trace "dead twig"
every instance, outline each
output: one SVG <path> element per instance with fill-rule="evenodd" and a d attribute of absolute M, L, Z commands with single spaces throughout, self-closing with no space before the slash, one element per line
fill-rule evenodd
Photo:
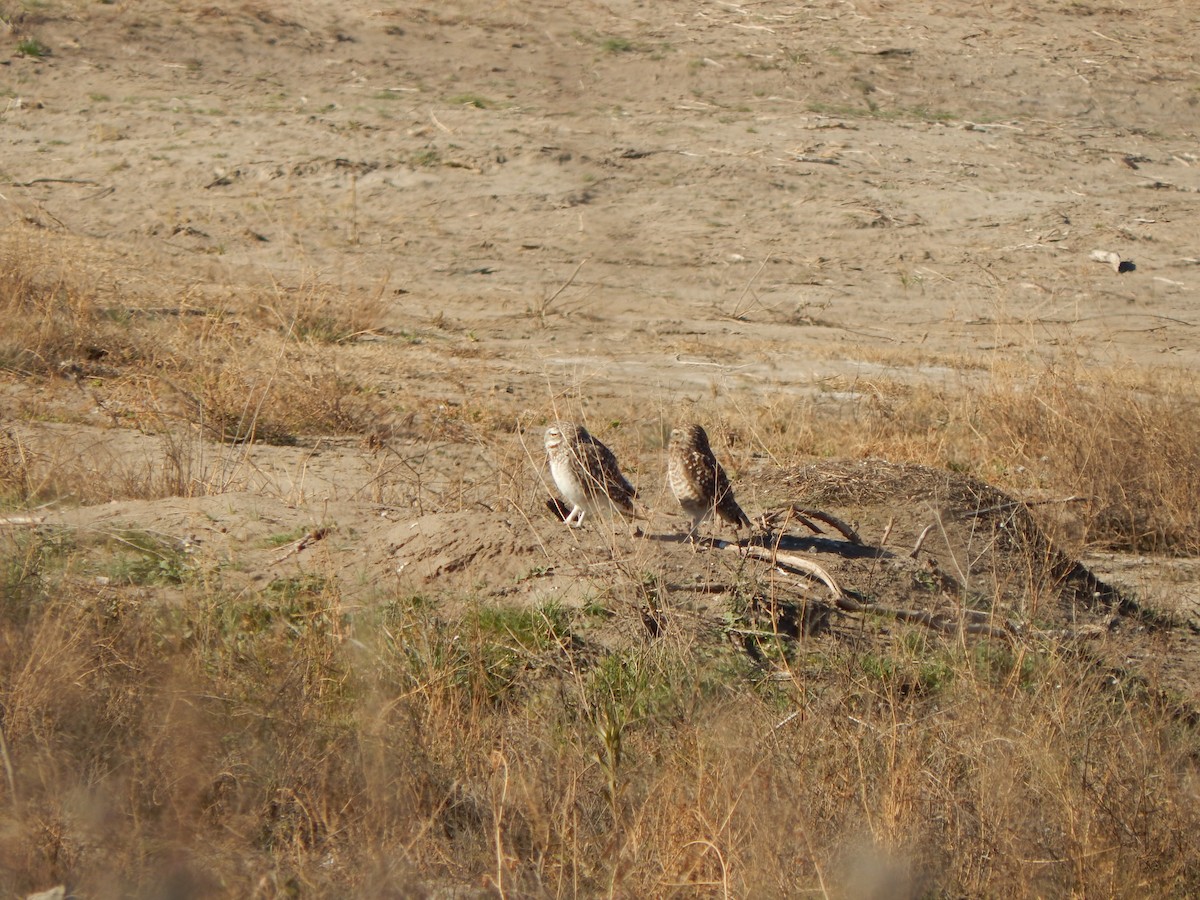
<path fill-rule="evenodd" d="M 850 543 L 862 546 L 864 542 L 854 529 L 842 520 L 822 510 L 792 505 L 792 511 L 806 519 L 815 519 L 831 526 L 844 536 Z M 822 533 L 818 529 L 817 533 Z M 812 527 L 810 522 L 809 527 Z"/>
<path fill-rule="evenodd" d="M 17 806 L 17 794 L 15 782 L 14 772 L 2 724 L 0 724 L 0 760 L 3 764 L 9 789 L 10 805 L 14 810 Z"/>
<path fill-rule="evenodd" d="M 1093 498 L 1082 496 L 1073 495 L 1068 497 L 1059 499 L 1050 499 L 1035 501 L 1024 501 L 1016 500 L 962 513 L 957 517 L 961 519 L 976 518 L 998 512 L 1002 512 L 1018 508 L 1026 508 L 1039 505 L 1062 504 L 1087 501 Z"/>
<path fill-rule="evenodd" d="M 567 280 L 547 298 L 543 299 L 537 311 L 539 321 L 544 325 L 550 307 L 557 299 L 574 281 L 581 269 L 589 261 L 589 257 L 580 261 Z"/>
<path fill-rule="evenodd" d="M 18 182 L 14 181 L 4 182 L 2 183 L 7 186 L 30 187 L 37 184 L 50 183 L 93 185 L 99 185 L 94 180 L 66 178 L 36 178 L 25 182 Z"/>
<path fill-rule="evenodd" d="M 713 543 L 720 549 L 734 548 L 748 556 L 769 562 L 774 566 L 790 569 L 795 572 L 815 577 L 828 587 L 835 601 L 845 595 L 836 581 L 823 567 L 805 558 L 789 554 L 782 554 L 775 550 L 753 545 L 742 546 L 718 540 Z"/>
<path fill-rule="evenodd" d="M 291 545 L 288 551 L 274 561 L 277 564 L 303 551 L 313 544 L 325 538 L 334 530 L 328 526 L 322 526 L 312 530 Z"/>
<path fill-rule="evenodd" d="M 745 313 L 742 307 L 742 302 L 751 290 L 753 284 L 770 260 L 769 253 L 762 261 L 760 265 L 753 275 L 748 281 L 739 296 L 732 313 L 728 314 L 728 317 L 736 321 L 745 321 Z"/>
<path fill-rule="evenodd" d="M 916 559 L 927 537 L 934 527 L 934 523 L 929 523 L 922 531 L 918 537 L 910 554 L 909 555 L 912 559 Z"/>

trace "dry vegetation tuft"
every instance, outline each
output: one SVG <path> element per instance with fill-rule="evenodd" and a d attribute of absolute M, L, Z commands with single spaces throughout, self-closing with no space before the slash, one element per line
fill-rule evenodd
<path fill-rule="evenodd" d="M 1077 546 L 1187 555 L 1200 553 L 1200 425 L 1200 382 L 1193 373 L 1169 370 L 1147 373 L 1091 368 L 1077 364 L 995 372 L 982 386 L 942 389 L 889 382 L 845 386 L 856 395 L 853 403 L 833 408 L 817 399 L 806 404 L 782 402 L 752 410 L 754 436 L 782 463 L 795 463 L 812 456 L 846 456 L 912 462 L 973 474 L 1030 500 L 1074 498 L 1069 531 Z"/>
<path fill-rule="evenodd" d="M 1189 704 L 1150 674 L 1115 669 L 1076 642 L 972 640 L 871 621 L 823 636 L 760 633 L 752 640 L 676 604 L 645 558 L 613 564 L 600 600 L 580 607 L 503 608 L 471 594 L 417 596 L 391 583 L 346 596 L 345 575 L 331 562 L 288 577 L 245 578 L 236 559 L 216 559 L 159 534 L 5 527 L 0 539 L 0 891 L 15 896 L 62 882 L 77 896 L 421 896 L 443 889 L 507 896 L 902 896 L 1189 895 L 1200 891 L 1200 816 L 1195 765 L 1200 738 Z M 56 418 L 158 436 L 157 460 L 94 458 L 10 428 L 0 435 L 0 495 L 11 510 L 50 501 L 198 495 L 225 490 L 231 461 L 246 442 L 288 444 L 314 436 L 363 435 L 415 514 L 452 511 L 525 515 L 545 498 L 535 479 L 541 449 L 518 431 L 508 398 L 407 396 L 403 408 L 381 398 L 417 376 L 397 370 L 368 383 L 347 361 L 376 315 L 324 286 L 193 309 L 161 311 L 55 272 L 38 246 L 20 235 L 3 245 L 0 352 L 11 383 L 39 385 L 53 403 L 21 408 L 17 419 Z M 1078 544 L 1197 554 L 1200 427 L 1190 375 L 1144 379 L 1078 367 L 992 374 L 982 390 L 917 389 L 894 383 L 843 386 L 859 398 L 832 413 L 818 400 L 713 412 L 714 435 L 742 478 L 757 447 L 777 466 L 825 456 L 879 457 L 971 472 L 1026 498 L 1086 497 L 1070 511 Z M 615 436 L 633 472 L 658 467 L 662 422 L 631 422 Z M 438 468 L 469 451 L 489 474 L 481 479 Z M 734 584 L 726 616 L 736 621 L 754 586 Z M 61 398 L 86 396 L 89 413 Z"/>
<path fill-rule="evenodd" d="M 128 327 L 137 311 L 107 304 L 98 290 L 96 274 L 62 269 L 55 244 L 21 230 L 8 230 L 0 244 L 0 312 L 6 325 L 0 337 L 0 369 L 22 375 L 54 375 L 75 376 L 115 372 L 122 368 L 141 365 L 154 366 L 169 343 L 161 320 L 135 328 Z"/>
<path fill-rule="evenodd" d="M 382 592 L 366 606 L 347 606 L 333 578 L 307 574 L 233 592 L 202 559 L 164 564 L 165 547 L 124 535 L 126 556 L 150 553 L 155 565 L 126 567 L 131 589 L 99 588 L 80 578 L 78 549 L 60 534 L 5 537 L 0 673 L 6 770 L 0 814 L 0 887 L 12 895 L 62 881 L 80 896 L 113 894 L 193 896 L 415 894 L 451 884 L 509 895 L 786 895 L 823 891 L 843 896 L 1154 894 L 1184 896 L 1200 889 L 1195 725 L 1146 680 L 1097 667 L 1079 648 L 946 641 L 904 628 L 876 641 L 815 641 L 779 649 L 780 670 L 771 677 L 718 635 L 674 630 L 600 654 L 588 638 L 603 609 L 485 607 L 449 617 L 433 599 Z M 176 600 L 146 603 L 133 588 L 173 584 Z"/>
<path fill-rule="evenodd" d="M 0 441 L 0 497 L 18 506 L 68 497 L 84 504 L 114 499 L 199 495 L 222 490 L 227 483 L 205 467 L 203 442 L 292 445 L 315 436 L 366 435 L 387 412 L 377 385 L 364 384 L 344 369 L 337 354 L 351 352 L 335 344 L 360 334 L 373 308 L 341 295 L 335 305 L 331 288 L 308 284 L 293 292 L 291 313 L 265 306 L 256 292 L 207 304 L 162 305 L 152 292 L 143 297 L 113 286 L 120 278 L 94 262 L 63 271 L 59 265 L 58 245 L 48 237 L 15 228 L 0 243 L 0 312 L 6 324 L 0 335 L 0 366 L 11 380 L 38 383 L 37 401 L 18 408 L 19 419 L 121 428 L 160 436 L 162 447 L 155 457 L 97 462 L 95 447 L 57 443 L 35 448 L 10 432 Z M 98 469 L 115 469 L 115 477 L 96 478 Z"/>

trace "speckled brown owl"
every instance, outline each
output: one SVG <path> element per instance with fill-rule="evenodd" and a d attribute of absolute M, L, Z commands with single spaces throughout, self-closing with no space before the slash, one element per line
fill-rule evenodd
<path fill-rule="evenodd" d="M 611 508 L 630 515 L 635 514 L 634 499 L 637 492 L 621 472 L 614 454 L 582 426 L 567 422 L 556 422 L 546 429 L 545 442 L 552 478 L 564 498 L 572 508 L 565 521 L 568 526 L 581 526 L 586 512 L 601 514 Z"/>
<path fill-rule="evenodd" d="M 675 428 L 671 434 L 668 451 L 668 478 L 671 489 L 685 512 L 693 518 L 688 537 L 693 537 L 701 523 L 713 512 L 736 529 L 752 527 L 749 519 L 737 503 L 725 472 L 713 454 L 704 428 L 697 423 Z"/>

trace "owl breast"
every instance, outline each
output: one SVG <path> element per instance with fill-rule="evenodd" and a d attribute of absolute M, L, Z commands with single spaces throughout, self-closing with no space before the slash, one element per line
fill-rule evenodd
<path fill-rule="evenodd" d="M 679 459 L 673 458 L 669 467 L 669 480 L 672 491 L 680 503 L 684 511 L 691 516 L 701 515 L 709 511 L 711 499 L 705 496 L 699 485 L 699 481 L 689 470 L 690 459 Z"/>
<path fill-rule="evenodd" d="M 577 472 L 577 465 L 568 451 L 551 455 L 550 464 L 552 478 L 566 501 L 575 506 L 584 507 L 588 505 L 589 498 L 588 493 Z"/>

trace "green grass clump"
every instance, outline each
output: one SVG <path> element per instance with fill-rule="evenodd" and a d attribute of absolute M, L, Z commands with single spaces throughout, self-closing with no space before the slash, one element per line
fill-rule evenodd
<path fill-rule="evenodd" d="M 114 552 L 107 568 L 107 575 L 111 580 L 124 585 L 181 585 L 197 573 L 197 565 L 188 548 L 172 538 L 143 532 L 125 532 L 114 536 L 108 541 Z"/>
<path fill-rule="evenodd" d="M 26 38 L 19 41 L 16 47 L 16 54 L 20 56 L 36 59 L 41 59 L 51 54 L 50 48 L 35 38 Z"/>
<path fill-rule="evenodd" d="M 613 36 L 600 40 L 600 47 L 605 51 L 611 53 L 626 53 L 631 52 L 636 49 L 635 44 L 626 38 Z"/>

